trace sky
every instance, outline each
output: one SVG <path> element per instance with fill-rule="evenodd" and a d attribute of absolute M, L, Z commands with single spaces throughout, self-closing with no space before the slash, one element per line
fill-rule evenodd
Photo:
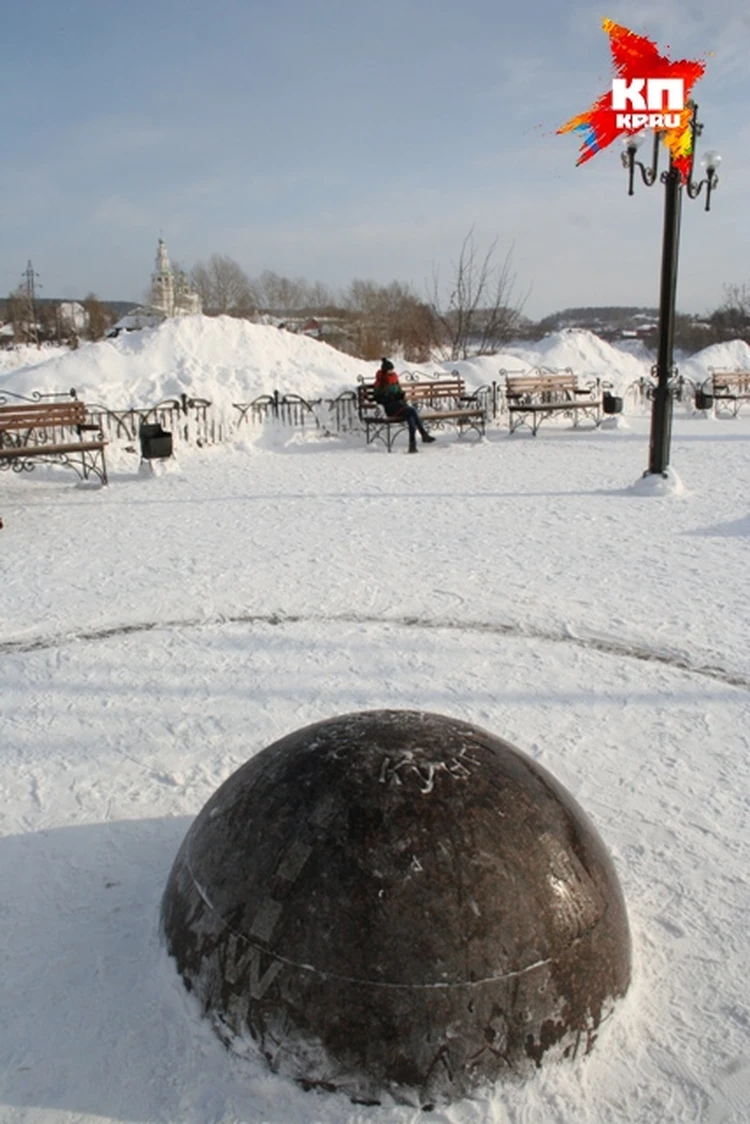
<path fill-rule="evenodd" d="M 188 270 L 214 253 L 230 255 L 254 279 L 265 270 L 324 283 L 336 293 L 355 279 L 408 282 L 420 296 L 446 289 L 468 232 L 500 262 L 510 252 L 514 299 L 534 320 L 564 307 L 595 304 L 657 305 L 662 217 L 661 188 L 638 185 L 631 199 L 615 145 L 579 168 L 576 137 L 556 135 L 557 127 L 592 103 L 611 81 L 608 39 L 600 27 L 603 15 L 653 39 L 675 57 L 707 58 L 707 72 L 694 91 L 706 129 L 697 147 L 722 153 L 721 183 L 707 215 L 700 200 L 684 205 L 677 305 L 684 312 L 706 313 L 723 302 L 725 286 L 749 279 L 746 210 L 750 176 L 750 89 L 744 64 L 750 48 L 750 14 L 740 0 L 713 3 L 627 0 L 604 9 L 585 1 L 508 6 L 483 0 L 449 4 L 441 0 L 281 0 L 272 4 L 243 0 L 130 2 L 41 0 L 33 5 L 8 5 L 3 13 L 3 61 L 0 96 L 7 107 L 0 184 L 0 293 L 14 289 L 31 259 L 43 296 L 139 301 L 145 296 L 159 236 L 165 237 L 172 257 Z"/>
<path fill-rule="evenodd" d="M 0 864 L 2 947 L 0 987 L 0 1119 L 7 1124 L 530 1124 L 747 1124 L 750 1099 L 750 988 L 747 969 L 750 872 L 750 613 L 739 583 L 747 571 L 750 415 L 695 411 L 689 401 L 675 405 L 670 474 L 645 480 L 650 406 L 624 392 L 625 412 L 597 428 L 562 417 L 510 435 L 505 412 L 488 426 L 485 438 L 436 429 L 437 441 L 408 457 L 403 433 L 390 454 L 355 431 L 332 436 L 274 422 L 238 425 L 198 448 L 186 418 L 174 427 L 175 457 L 142 473 L 134 443 L 116 426 L 107 450 L 109 486 L 82 485 L 68 468 L 40 464 L 31 472 L 5 473 L 0 494 Z M 267 1071 L 258 1052 L 244 1039 L 227 1051 L 184 987 L 160 940 L 159 909 L 171 867 L 193 820 L 225 780 L 263 748 L 305 726 L 344 714 L 381 708 L 426 711 L 462 720 L 507 740 L 557 779 L 600 835 L 624 894 L 632 943 L 632 983 L 587 1057 L 544 1066 L 522 1084 L 509 1083 L 426 1114 L 402 1104 L 352 1105 L 344 1093 L 304 1089 Z M 351 380 L 358 363 L 313 340 L 236 320 L 192 318 L 70 351 L 5 353 L 1 390 L 79 386 L 117 406 L 150 375 L 149 404 L 175 392 L 174 381 L 218 404 L 245 384 L 268 386 L 285 370 L 292 390 L 311 399 L 325 376 Z M 460 870 L 487 855 L 454 850 L 465 834 L 429 835 L 430 801 L 448 793 L 456 819 L 471 815 L 472 777 L 459 778 L 420 742 L 413 753 L 435 771 L 432 788 L 405 771 L 419 843 L 410 877 L 432 881 L 431 930 L 469 968 L 476 951 L 470 925 L 444 925 L 468 881 L 437 877 L 446 845 Z M 579 374 L 595 370 L 625 392 L 637 369 L 635 359 L 586 332 L 560 332 L 516 353 L 516 362 L 571 364 Z M 378 893 L 409 895 L 395 864 L 361 877 L 362 934 L 372 934 Z M 702 351 L 691 368 L 749 366 L 750 348 L 735 341 Z M 548 860 L 550 886 L 566 903 L 580 901 L 580 869 Z M 426 935 L 414 909 L 400 938 L 407 950 Z M 487 357 L 462 366 L 470 386 L 487 381 Z M 269 939 L 269 955 L 282 959 L 285 917 Z M 305 966 L 322 975 L 314 939 Z M 440 969 L 431 951 L 424 958 L 428 981 Z M 286 974 L 271 995 L 284 1006 Z M 430 1027 L 455 1042 L 455 1025 Z M 508 950 L 497 940 L 498 969 Z"/>

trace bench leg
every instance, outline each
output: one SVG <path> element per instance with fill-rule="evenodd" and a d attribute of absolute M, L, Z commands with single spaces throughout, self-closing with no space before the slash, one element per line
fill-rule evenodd
<path fill-rule="evenodd" d="M 85 451 L 81 452 L 82 472 L 82 478 L 87 481 L 92 473 L 99 478 L 103 487 L 108 484 L 104 449 L 87 452 Z"/>
<path fill-rule="evenodd" d="M 458 429 L 459 439 L 463 437 L 466 430 L 472 430 L 476 432 L 481 439 L 485 434 L 485 420 L 483 419 L 458 419 L 456 424 Z"/>
<path fill-rule="evenodd" d="M 391 452 L 395 438 L 402 430 L 405 427 L 381 421 L 376 421 L 366 424 L 366 444 L 373 444 L 377 441 L 381 441 L 385 446 L 388 452 Z"/>
<path fill-rule="evenodd" d="M 524 413 L 520 411 L 509 412 L 509 433 L 512 434 L 522 427 L 526 422 Z"/>

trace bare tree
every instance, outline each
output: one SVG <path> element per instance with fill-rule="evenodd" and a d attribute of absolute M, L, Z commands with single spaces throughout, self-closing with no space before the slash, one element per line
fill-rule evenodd
<path fill-rule="evenodd" d="M 750 319 L 750 284 L 746 283 L 731 283 L 723 285 L 725 297 L 723 304 L 724 308 L 735 310 L 739 312 L 745 319 Z"/>
<path fill-rule="evenodd" d="M 273 271 L 265 270 L 253 286 L 258 307 L 277 316 L 285 317 L 301 310 L 309 308 L 311 301 L 311 287 L 308 282 L 301 278 L 291 278 L 279 275 Z"/>
<path fill-rule="evenodd" d="M 34 336 L 35 326 L 33 311 L 25 291 L 20 287 L 9 294 L 7 301 L 7 314 L 13 329 L 13 339 L 16 344 L 31 342 Z"/>
<path fill-rule="evenodd" d="M 316 312 L 321 313 L 327 310 L 333 309 L 336 305 L 336 299 L 327 286 L 319 281 L 309 284 L 305 300 L 305 306 L 312 312 Z"/>
<path fill-rule="evenodd" d="M 439 275 L 436 269 L 433 274 L 433 286 L 430 303 L 433 314 L 442 329 L 444 343 L 449 349 L 451 360 L 466 359 L 472 354 L 483 355 L 496 353 L 502 343 L 511 339 L 519 322 L 525 298 L 520 302 L 514 303 L 515 275 L 512 271 L 512 247 L 501 262 L 496 261 L 497 239 L 492 242 L 487 250 L 482 252 L 476 244 L 473 227 L 463 240 L 458 261 L 452 264 L 454 275 L 447 306 L 443 306 L 440 297 Z"/>
<path fill-rule="evenodd" d="M 199 261 L 194 267 L 191 272 L 191 281 L 200 298 L 202 307 L 204 313 L 208 314 L 212 306 L 212 285 L 208 267 Z"/>
<path fill-rule="evenodd" d="M 47 341 L 54 341 L 59 342 L 61 335 L 60 326 L 59 305 L 51 302 L 39 302 L 37 308 L 37 314 L 38 332 L 40 340 Z"/>
<path fill-rule="evenodd" d="M 237 262 L 225 255 L 213 254 L 206 265 L 199 261 L 192 271 L 192 281 L 201 299 L 205 313 L 217 315 L 226 314 L 240 317 L 251 315 L 254 310 L 255 304 L 249 280 Z"/>
<path fill-rule="evenodd" d="M 440 327 L 429 304 L 418 300 L 415 296 L 406 296 L 399 308 L 394 322 L 393 329 L 401 350 L 408 361 L 422 363 L 429 361 L 433 351 L 440 338 Z"/>
<path fill-rule="evenodd" d="M 89 340 L 97 340 L 102 339 L 113 322 L 112 315 L 98 299 L 92 291 L 83 301 L 83 307 L 86 314 L 86 334 Z"/>
<path fill-rule="evenodd" d="M 724 300 L 721 306 L 710 315 L 710 324 L 714 340 L 746 339 L 750 338 L 750 285 L 746 283 L 732 283 L 723 285 L 724 293 Z"/>
<path fill-rule="evenodd" d="M 428 360 L 437 338 L 437 326 L 430 307 L 418 299 L 410 287 L 399 282 L 381 285 L 371 281 L 354 280 L 343 300 L 352 322 L 351 334 L 355 352 L 363 358 L 372 360 L 396 350 L 401 351 L 408 360 L 421 362 Z"/>

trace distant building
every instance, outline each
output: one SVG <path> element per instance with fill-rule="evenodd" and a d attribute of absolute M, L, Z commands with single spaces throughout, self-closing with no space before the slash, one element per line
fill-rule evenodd
<path fill-rule="evenodd" d="M 199 314 L 202 310 L 200 295 L 191 288 L 184 271 L 175 272 L 170 262 L 165 241 L 159 238 L 156 257 L 156 267 L 151 279 L 151 293 L 150 306 L 153 310 L 162 312 L 165 318 L 176 316 Z"/>
<path fill-rule="evenodd" d="M 322 339 L 322 325 L 316 318 L 310 318 L 300 327 L 299 332 L 312 338 L 318 339 Z"/>
<path fill-rule="evenodd" d="M 174 269 L 170 261 L 166 245 L 163 239 L 159 238 L 157 246 L 155 269 L 151 276 L 149 300 L 147 304 L 138 306 L 130 311 L 115 324 L 109 333 L 109 337 L 116 337 L 122 331 L 128 331 L 157 326 L 165 320 L 175 317 L 201 314 L 202 308 L 200 296 L 192 287 L 184 271 Z"/>
<path fill-rule="evenodd" d="M 151 309 L 147 306 L 137 306 L 131 310 L 117 321 L 107 334 L 109 338 L 117 337 L 122 331 L 133 331 L 158 326 L 165 321 L 166 317 L 159 311 Z"/>
<path fill-rule="evenodd" d="M 59 320 L 61 328 L 64 330 L 71 331 L 77 334 L 81 334 L 87 329 L 89 318 L 87 313 L 83 306 L 78 301 L 61 301 L 58 307 Z"/>

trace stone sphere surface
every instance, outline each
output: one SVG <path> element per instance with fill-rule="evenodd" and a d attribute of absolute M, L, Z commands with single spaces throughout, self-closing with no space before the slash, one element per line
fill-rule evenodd
<path fill-rule="evenodd" d="M 612 863 L 596 830 L 570 794 L 542 767 L 508 743 L 470 723 L 419 711 L 384 710 L 343 715 L 296 731 L 258 753 L 223 783 L 192 824 L 173 865 L 162 901 L 162 930 L 178 970 L 227 1045 L 239 1049 L 251 1038 L 273 1070 L 309 1086 L 346 1091 L 353 1099 L 377 1102 L 383 1094 L 414 1105 L 450 1100 L 503 1078 L 525 1076 L 546 1058 L 574 1057 L 587 1051 L 630 980 L 630 941 L 625 904 Z"/>

